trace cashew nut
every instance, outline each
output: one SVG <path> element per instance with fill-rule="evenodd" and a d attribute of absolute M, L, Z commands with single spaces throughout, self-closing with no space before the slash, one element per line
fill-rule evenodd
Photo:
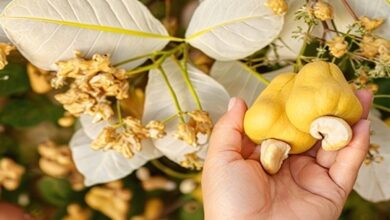
<path fill-rule="evenodd" d="M 342 119 L 337 117 L 328 116 L 324 116 L 312 121 L 310 129 L 310 134 L 315 138 L 321 140 L 322 138 L 322 148 L 327 151 L 335 151 L 340 149 L 347 145 L 351 141 L 352 137 L 352 130 L 350 126 L 346 121 Z"/>
<path fill-rule="evenodd" d="M 281 167 L 283 161 L 287 158 L 291 148 L 287 143 L 277 140 L 273 139 L 270 139 L 263 141 L 261 145 L 261 153 L 260 160 L 263 167 L 269 174 L 276 174 L 279 170 Z"/>

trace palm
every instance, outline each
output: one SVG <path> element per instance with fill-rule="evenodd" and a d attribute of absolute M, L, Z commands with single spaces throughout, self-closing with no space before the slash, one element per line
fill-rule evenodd
<path fill-rule="evenodd" d="M 259 147 L 257 147 L 245 137 L 242 126 L 242 122 L 246 109 L 245 105 L 241 100 L 216 124 L 209 145 L 210 145 L 202 177 L 202 186 L 206 219 L 332 219 L 337 219 L 341 212 L 344 203 L 353 186 L 358 171 L 368 149 L 369 141 L 369 122 L 363 119 L 367 117 L 371 98 L 368 93 L 357 94 L 366 110 L 362 118 L 353 128 L 354 138 L 348 146 L 337 152 L 327 152 L 318 147 L 302 155 L 294 155 L 285 160 L 281 169 L 276 175 L 270 176 L 263 169 L 259 160 Z"/>
<path fill-rule="evenodd" d="M 206 192 L 209 196 L 222 199 L 213 202 L 214 206 L 223 207 L 231 213 L 225 219 L 288 219 L 288 217 L 295 219 L 318 219 L 331 213 L 336 218 L 341 212 L 340 208 L 344 201 L 345 195 L 344 191 L 334 183 L 328 174 L 328 170 L 317 164 L 314 158 L 307 156 L 293 156 L 285 161 L 284 165 L 277 175 L 271 176 L 265 173 L 258 161 L 250 159 L 248 160 L 235 160 L 218 168 L 216 167 L 218 175 L 209 175 L 206 171 L 204 181 L 209 182 L 213 182 L 215 187 Z M 231 200 L 226 199 L 226 193 L 230 197 L 235 199 Z M 222 162 L 225 158 L 219 158 Z M 223 183 L 219 181 L 223 179 Z"/>

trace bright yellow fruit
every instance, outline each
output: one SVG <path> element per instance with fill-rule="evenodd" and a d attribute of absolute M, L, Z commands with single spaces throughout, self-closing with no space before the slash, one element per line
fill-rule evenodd
<path fill-rule="evenodd" d="M 304 66 L 298 74 L 290 73 L 282 74 L 275 78 L 266 89 L 262 92 L 253 105 L 248 111 L 245 116 L 244 123 L 244 128 L 246 133 L 251 140 L 258 144 L 267 139 L 274 139 L 286 142 L 291 146 L 291 154 L 301 153 L 311 148 L 316 141 L 310 134 L 310 127 L 312 122 L 318 118 L 324 116 L 333 116 L 344 119 L 350 126 L 358 121 L 362 114 L 362 106 L 344 77 L 342 73 L 336 65 L 320 61 L 311 63 Z"/>

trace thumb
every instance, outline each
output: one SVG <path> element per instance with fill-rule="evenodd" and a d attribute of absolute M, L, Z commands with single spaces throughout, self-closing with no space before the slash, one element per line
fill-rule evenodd
<path fill-rule="evenodd" d="M 242 99 L 238 98 L 232 98 L 229 103 L 228 111 L 221 117 L 214 127 L 210 140 L 209 145 L 208 157 L 213 157 L 222 152 L 237 153 L 241 158 L 242 139 L 244 131 L 243 127 L 243 123 L 244 117 L 247 107 L 245 103 Z"/>

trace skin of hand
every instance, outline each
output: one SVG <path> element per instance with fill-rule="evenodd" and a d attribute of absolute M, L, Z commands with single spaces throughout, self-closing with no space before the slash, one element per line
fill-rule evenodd
<path fill-rule="evenodd" d="M 318 144 L 306 153 L 298 155 L 291 155 L 285 160 L 281 169 L 276 175 L 270 176 L 263 169 L 259 161 L 259 155 L 260 149 L 245 136 L 243 129 L 243 120 L 247 107 L 242 99 L 234 98 L 230 101 L 228 111 L 216 124 L 210 139 L 209 149 L 202 176 L 202 187 L 206 220 L 232 219 L 236 220 L 267 219 L 337 219 L 340 215 L 347 198 L 356 180 L 357 174 L 369 148 L 370 124 L 367 118 L 372 100 L 372 93 L 361 89 L 356 94 L 364 107 L 364 112 L 361 120 L 353 126 L 354 137 L 348 146 L 336 152 L 324 151 Z"/>

